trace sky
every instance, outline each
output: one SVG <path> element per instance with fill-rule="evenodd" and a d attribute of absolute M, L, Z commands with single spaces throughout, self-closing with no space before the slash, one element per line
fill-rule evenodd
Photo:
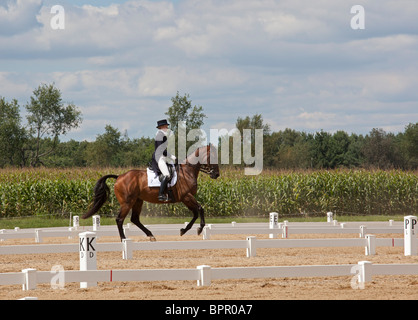
<path fill-rule="evenodd" d="M 9 100 L 16 98 L 22 107 L 22 116 L 34 89 L 43 83 L 53 83 L 61 90 L 63 101 L 76 105 L 82 111 L 83 121 L 80 127 L 61 137 L 62 142 L 69 139 L 94 141 L 98 134 L 103 134 L 107 123 L 134 138 L 155 135 L 156 121 L 165 118 L 173 96 L 189 94 L 193 105 L 202 106 L 207 117 L 203 129 L 233 129 L 237 118 L 260 114 L 273 131 L 291 129 L 308 132 L 344 130 L 349 133 L 367 134 L 374 128 L 381 128 L 388 132 L 402 132 L 407 124 L 418 122 L 418 6 L 415 0 L 250 0 L 172 0 L 162 1 L 137 0 L 125 1 L 103 0 L 0 0 L 0 95 Z M 59 4 L 64 10 L 64 29 L 53 29 L 50 21 L 57 22 L 57 12 L 50 9 Z M 360 4 L 364 10 L 364 18 L 351 8 Z M 364 28 L 355 28 L 363 20 Z"/>

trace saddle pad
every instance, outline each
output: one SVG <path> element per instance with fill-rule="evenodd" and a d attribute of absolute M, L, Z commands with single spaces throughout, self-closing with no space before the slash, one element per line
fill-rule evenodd
<path fill-rule="evenodd" d="M 147 168 L 147 172 L 148 186 L 151 187 L 160 187 L 161 183 L 158 176 L 156 176 L 155 172 Z M 177 172 L 174 170 L 173 176 L 170 182 L 168 183 L 168 187 L 171 187 L 175 185 L 177 181 Z"/>

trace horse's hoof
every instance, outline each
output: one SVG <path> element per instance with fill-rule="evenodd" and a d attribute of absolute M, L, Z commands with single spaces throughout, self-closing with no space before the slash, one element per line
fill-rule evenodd
<path fill-rule="evenodd" d="M 150 236 L 149 238 L 151 242 L 156 242 L 156 238 L 154 236 Z"/>
<path fill-rule="evenodd" d="M 186 232 L 187 231 L 183 228 L 181 229 L 180 230 L 180 236 L 183 236 Z"/>
<path fill-rule="evenodd" d="M 200 226 L 197 230 L 197 234 L 198 236 L 201 235 L 201 234 L 203 230 L 202 226 L 201 228 Z"/>

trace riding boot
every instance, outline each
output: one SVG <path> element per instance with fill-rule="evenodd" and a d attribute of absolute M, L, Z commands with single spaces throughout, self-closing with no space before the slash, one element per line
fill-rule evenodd
<path fill-rule="evenodd" d="M 165 190 L 167 186 L 169 177 L 168 176 L 164 176 L 162 181 L 161 182 L 158 198 L 158 200 L 162 202 L 166 202 L 168 201 L 168 197 L 165 194 Z"/>

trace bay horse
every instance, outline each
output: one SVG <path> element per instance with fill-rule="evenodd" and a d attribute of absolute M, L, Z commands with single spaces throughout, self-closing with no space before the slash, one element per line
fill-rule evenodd
<path fill-rule="evenodd" d="M 170 202 L 160 202 L 158 199 L 159 187 L 148 187 L 147 170 L 131 170 L 119 176 L 110 174 L 102 177 L 98 180 L 94 188 L 94 196 L 92 208 L 81 217 L 85 219 L 98 212 L 108 198 L 110 190 L 106 183 L 107 178 L 112 178 L 116 179 L 114 190 L 117 199 L 120 205 L 119 213 L 116 219 L 116 222 L 121 240 L 126 238 L 123 229 L 123 222 L 132 208 L 131 221 L 137 226 L 149 237 L 150 241 L 157 241 L 152 233 L 141 223 L 139 218 L 144 201 L 159 204 L 163 204 L 181 202 L 185 204 L 188 209 L 192 211 L 193 215 L 192 219 L 185 228 L 180 229 L 180 236 L 184 235 L 191 228 L 200 214 L 200 226 L 197 230 L 197 234 L 200 235 L 205 225 L 204 211 L 201 205 L 196 201 L 195 196 L 197 192 L 197 179 L 200 171 L 208 174 L 213 179 L 219 178 L 219 168 L 216 148 L 212 144 L 199 148 L 192 153 L 181 163 L 177 167 L 177 182 L 172 188 L 174 199 Z"/>

